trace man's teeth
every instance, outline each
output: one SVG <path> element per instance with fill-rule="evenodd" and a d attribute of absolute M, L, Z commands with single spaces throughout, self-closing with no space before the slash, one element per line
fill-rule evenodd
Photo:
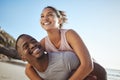
<path fill-rule="evenodd" d="M 41 51 L 39 50 L 41 49 L 37 48 L 32 52 L 35 53 Z"/>

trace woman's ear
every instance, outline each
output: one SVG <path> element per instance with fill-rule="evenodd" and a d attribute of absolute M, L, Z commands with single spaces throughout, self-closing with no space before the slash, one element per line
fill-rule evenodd
<path fill-rule="evenodd" d="M 57 23 L 62 24 L 63 22 L 62 18 L 59 18 L 59 22 Z"/>

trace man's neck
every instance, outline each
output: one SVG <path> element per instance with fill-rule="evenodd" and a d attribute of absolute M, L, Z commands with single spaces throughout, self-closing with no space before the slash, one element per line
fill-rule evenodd
<path fill-rule="evenodd" d="M 33 64 L 34 68 L 36 68 L 39 72 L 43 72 L 47 69 L 49 61 L 49 59 L 48 54 L 43 54 L 43 56 L 41 58 L 37 59 L 36 58 Z"/>

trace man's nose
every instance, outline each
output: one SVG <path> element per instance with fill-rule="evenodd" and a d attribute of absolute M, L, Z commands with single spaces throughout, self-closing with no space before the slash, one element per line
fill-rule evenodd
<path fill-rule="evenodd" d="M 29 49 L 32 50 L 33 49 L 35 45 L 33 44 L 29 44 Z"/>

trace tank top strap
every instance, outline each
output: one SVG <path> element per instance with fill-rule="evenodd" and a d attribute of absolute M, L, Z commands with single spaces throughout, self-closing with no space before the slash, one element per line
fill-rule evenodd
<path fill-rule="evenodd" d="M 68 43 L 66 37 L 66 32 L 70 29 L 61 29 L 61 41 L 60 50 L 65 51 L 63 50 L 68 51 L 73 51 L 69 44 Z"/>

